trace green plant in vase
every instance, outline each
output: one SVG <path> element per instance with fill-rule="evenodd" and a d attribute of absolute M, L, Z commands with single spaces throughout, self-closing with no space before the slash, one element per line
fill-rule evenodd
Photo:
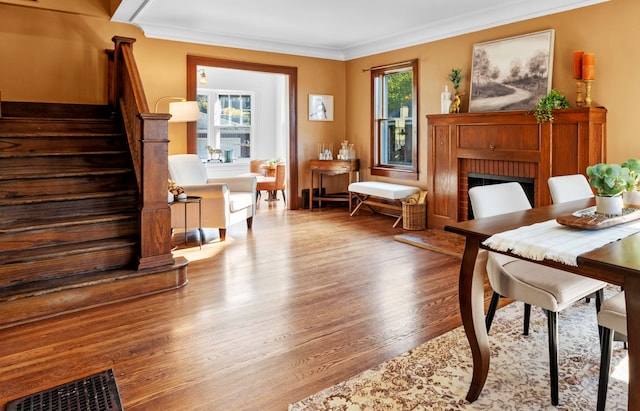
<path fill-rule="evenodd" d="M 621 215 L 623 203 L 621 194 L 626 188 L 625 176 L 628 172 L 628 168 L 624 168 L 617 164 L 610 164 L 601 163 L 586 167 L 586 173 L 589 179 L 589 184 L 596 189 L 597 193 L 596 200 L 596 211 L 598 214 L 611 215 Z"/>
<path fill-rule="evenodd" d="M 548 122 L 553 122 L 554 118 L 553 117 L 552 110 L 558 109 L 569 108 L 570 106 L 566 97 L 553 88 L 547 95 L 541 98 L 536 106 L 534 113 L 534 116 L 539 123 Z"/>
<path fill-rule="evenodd" d="M 623 168 L 623 178 L 625 182 L 625 190 L 623 193 L 623 201 L 625 205 L 636 208 L 640 208 L 640 159 L 629 159 L 620 166 Z"/>
<path fill-rule="evenodd" d="M 459 90 L 460 84 L 463 78 L 462 73 L 462 69 L 460 68 L 453 68 L 448 76 L 448 78 L 453 84 L 454 89 L 456 94 L 459 94 Z"/>

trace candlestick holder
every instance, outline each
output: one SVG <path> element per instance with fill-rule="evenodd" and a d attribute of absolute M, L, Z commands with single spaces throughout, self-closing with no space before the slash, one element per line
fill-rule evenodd
<path fill-rule="evenodd" d="M 582 81 L 577 79 L 576 84 L 576 106 L 580 107 L 584 106 L 585 103 L 582 92 Z"/>
<path fill-rule="evenodd" d="M 591 106 L 592 102 L 592 96 L 591 98 L 592 88 L 592 84 L 593 80 L 582 80 L 585 84 L 585 105 L 587 106 Z"/>

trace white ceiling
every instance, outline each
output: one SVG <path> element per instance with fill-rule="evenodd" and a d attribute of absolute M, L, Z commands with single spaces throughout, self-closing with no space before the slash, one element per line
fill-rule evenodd
<path fill-rule="evenodd" d="M 131 23 L 141 28 L 147 37 L 188 42 L 341 60 L 347 60 L 446 38 L 510 23 L 604 2 L 609 0 L 315 0 L 123 0 L 111 20 Z"/>

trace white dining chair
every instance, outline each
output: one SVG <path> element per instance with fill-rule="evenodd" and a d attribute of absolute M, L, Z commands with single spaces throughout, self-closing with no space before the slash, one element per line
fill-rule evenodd
<path fill-rule="evenodd" d="M 597 403 L 597 411 L 604 411 L 606 402 L 610 369 L 612 354 L 612 347 L 615 333 L 625 336 L 627 335 L 627 321 L 625 295 L 623 291 L 604 301 L 598 314 L 598 324 L 601 328 L 601 356 Z"/>
<path fill-rule="evenodd" d="M 494 290 L 486 317 L 486 328 L 488 333 L 501 296 L 525 303 L 524 335 L 528 335 L 530 309 L 532 305 L 544 309 L 548 319 L 548 328 L 551 400 L 553 405 L 559 404 L 558 382 L 558 334 L 557 313 L 586 296 L 597 293 L 596 307 L 599 311 L 603 288 L 607 283 L 494 252 L 489 252 L 486 268 L 490 284 Z M 473 187 L 469 189 L 469 196 L 475 219 L 530 209 L 531 206 L 520 184 L 516 182 Z"/>
<path fill-rule="evenodd" d="M 553 204 L 556 204 L 578 200 L 582 199 L 593 198 L 594 194 L 586 177 L 581 174 L 573 174 L 569 175 L 553 176 L 548 179 L 548 185 L 551 195 Z M 586 297 L 586 301 L 590 303 L 591 296 Z"/>
<path fill-rule="evenodd" d="M 586 177 L 581 174 L 573 174 L 571 175 L 553 176 L 548 179 L 548 184 L 552 199 L 552 202 L 555 204 L 582 199 L 591 198 L 595 196 Z"/>

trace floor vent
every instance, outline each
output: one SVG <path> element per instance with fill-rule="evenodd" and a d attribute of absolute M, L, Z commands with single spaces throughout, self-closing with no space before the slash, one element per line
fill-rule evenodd
<path fill-rule="evenodd" d="M 63 384 L 56 387 L 32 394 L 9 402 L 6 406 L 5 411 L 123 411 L 113 371 L 109 369 L 97 374 Z"/>

